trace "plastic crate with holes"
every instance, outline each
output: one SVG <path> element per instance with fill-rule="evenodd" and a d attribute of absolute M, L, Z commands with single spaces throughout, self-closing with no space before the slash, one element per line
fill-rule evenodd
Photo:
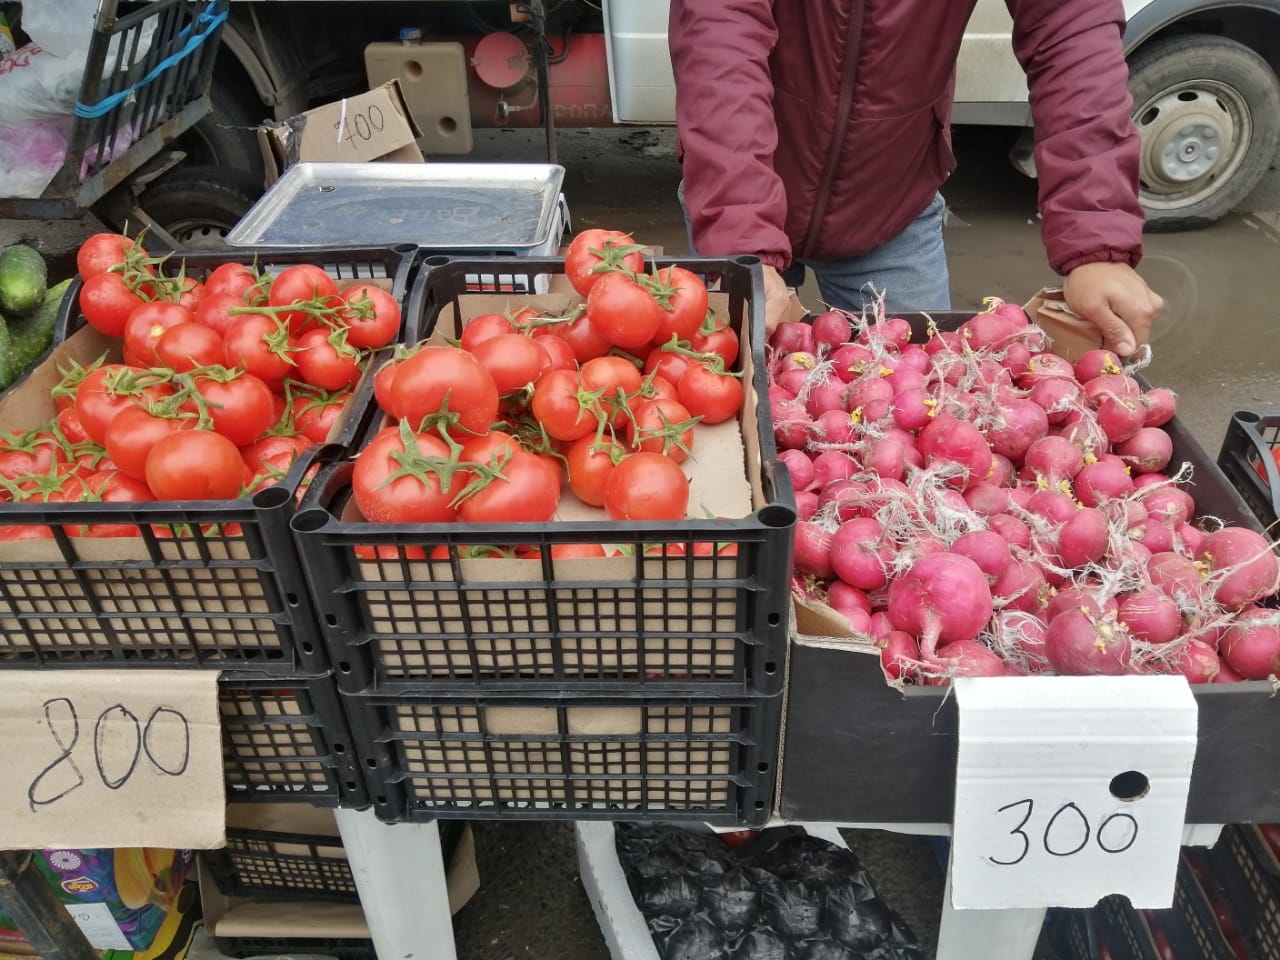
<path fill-rule="evenodd" d="M 1237 938 L 1245 944 L 1250 957 L 1267 958 L 1280 956 L 1280 829 L 1275 825 L 1238 824 L 1225 826 L 1217 844 L 1208 855 L 1209 865 L 1225 896 L 1226 907 Z"/>
<path fill-rule="evenodd" d="M 1261 412 L 1236 411 L 1229 423 L 1218 457 L 1218 464 L 1261 523 L 1271 528 L 1280 516 L 1280 411 Z"/>
<path fill-rule="evenodd" d="M 374 696 L 551 694 L 560 697 L 714 696 L 739 699 L 780 694 L 784 680 L 790 551 L 795 508 L 788 475 L 776 461 L 762 358 L 762 282 L 757 260 L 658 260 L 658 267 L 679 263 L 715 284 L 710 303 L 740 336 L 744 398 L 739 417 L 695 432 L 692 456 L 686 464 L 692 519 L 677 521 L 614 521 L 565 492 L 554 520 L 544 523 L 372 523 L 361 517 L 351 491 L 353 462 L 323 468 L 292 523 L 342 690 Z M 563 278 L 564 260 L 516 259 L 501 262 L 429 258 L 423 262 L 410 299 L 409 320 L 437 338 L 453 338 L 477 314 L 526 304 L 550 316 L 570 312 L 580 297 L 554 289 Z M 552 294 L 511 299 L 471 291 L 468 277 L 499 267 L 526 277 L 552 275 Z M 560 556 L 562 545 L 604 545 L 599 557 Z M 382 427 L 381 413 L 372 409 L 364 443 Z"/>
<path fill-rule="evenodd" d="M 514 699 L 406 697 L 344 695 L 375 812 L 386 821 L 424 821 L 436 819 L 640 819 L 691 820 L 720 825 L 762 825 L 770 816 L 779 732 L 779 697 L 725 699 L 649 697 L 638 699 L 528 697 Z"/>
<path fill-rule="evenodd" d="M 372 939 L 362 939 L 283 937 L 219 937 L 214 938 L 219 952 L 228 957 L 249 958 L 269 956 L 290 957 L 326 957 L 335 960 L 378 960 Z"/>
<path fill-rule="evenodd" d="M 269 896 L 337 902 L 358 902 L 360 896 L 340 837 L 228 827 L 225 847 L 203 853 L 205 862 L 219 889 L 224 895 L 240 897 Z"/>
<path fill-rule="evenodd" d="M 348 400 L 346 417 L 330 432 L 330 443 L 312 445 L 277 483 L 236 501 L 48 502 L 35 498 L 0 504 L 0 572 L 0 668 L 98 666 L 212 667 L 276 675 L 310 674 L 329 669 L 289 522 L 311 467 L 334 457 L 354 435 L 362 410 L 372 403 L 372 384 L 367 377 Z M 111 362 L 120 358 L 120 342 L 88 326 L 78 310 L 79 280 L 74 281 L 63 303 L 57 348 L 23 383 L 0 400 L 0 432 L 40 431 L 57 412 L 51 391 L 74 362 L 86 367 L 104 355 Z M 384 287 L 402 304 L 414 253 L 408 249 L 331 250 L 302 253 L 181 253 L 156 267 L 167 275 L 201 279 L 223 262 L 244 262 L 269 275 L 296 263 L 317 263 L 338 280 L 361 280 Z"/>

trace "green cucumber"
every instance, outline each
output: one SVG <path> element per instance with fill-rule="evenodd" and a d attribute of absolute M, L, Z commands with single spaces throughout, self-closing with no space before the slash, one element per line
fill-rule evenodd
<path fill-rule="evenodd" d="M 8 387 L 16 377 L 13 362 L 13 353 L 10 333 L 8 323 L 2 315 L 0 315 L 0 391 Z"/>
<path fill-rule="evenodd" d="M 10 318 L 7 325 L 8 351 L 8 363 L 6 368 L 1 361 L 0 366 L 8 370 L 8 379 L 4 381 L 5 387 L 19 376 L 44 353 L 51 343 L 60 306 L 71 282 L 69 278 L 48 289 L 42 302 L 35 311 L 26 316 L 15 319 Z"/>
<path fill-rule="evenodd" d="M 47 289 L 47 267 L 43 258 L 36 250 L 23 244 L 14 244 L 0 251 L 0 311 L 11 318 L 32 312 L 42 305 Z"/>

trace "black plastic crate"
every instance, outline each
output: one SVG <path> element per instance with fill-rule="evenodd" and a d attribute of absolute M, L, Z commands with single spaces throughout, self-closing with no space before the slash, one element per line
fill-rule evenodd
<path fill-rule="evenodd" d="M 1274 525 L 1280 517 L 1280 412 L 1236 411 L 1229 423 L 1217 460 L 1219 466 L 1264 526 Z"/>
<path fill-rule="evenodd" d="M 777 694 L 783 686 L 794 498 L 786 470 L 777 463 L 762 363 L 762 280 L 755 258 L 733 260 L 658 260 L 658 266 L 681 265 L 718 282 L 722 308 L 742 339 L 746 396 L 740 421 L 748 452 L 744 466 L 752 491 L 753 514 L 741 519 L 705 519 L 670 522 L 556 521 L 543 524 L 373 524 L 350 514 L 350 463 L 328 467 L 311 487 L 293 526 L 343 691 L 389 694 L 529 693 L 744 696 Z M 442 316 L 467 316 L 468 278 L 498 268 L 493 261 L 424 259 L 410 299 L 409 322 L 429 331 Z M 602 543 L 622 546 L 621 555 L 598 560 L 560 560 L 550 557 L 553 544 Z M 501 262 L 501 268 L 528 279 L 563 272 L 563 260 L 523 258 Z M 536 546 L 539 560 L 475 559 L 468 546 Z M 380 425 L 375 415 L 365 438 Z"/>
<path fill-rule="evenodd" d="M 219 679 L 219 700 L 227 802 L 306 802 L 318 806 L 362 807 L 368 803 L 365 785 L 357 766 L 353 742 L 331 673 L 305 678 L 247 678 L 226 672 Z"/>
<path fill-rule="evenodd" d="M 378 960 L 372 939 L 244 937 L 214 937 L 218 950 L 225 956 L 240 958 L 271 956 L 324 956 L 342 960 Z"/>
<path fill-rule="evenodd" d="M 359 896 L 351 869 L 340 837 L 228 828 L 225 847 L 204 852 L 205 862 L 220 891 L 227 896 L 240 897 L 275 895 L 287 898 L 343 902 L 359 902 Z"/>
<path fill-rule="evenodd" d="M 1210 852 L 1210 861 L 1215 876 L 1227 898 L 1227 905 L 1239 933 L 1254 958 L 1280 958 L 1280 878 L 1274 874 L 1274 855 L 1264 851 L 1265 843 L 1252 825 L 1229 825 L 1224 828 L 1218 843 Z"/>
<path fill-rule="evenodd" d="M 372 377 L 366 377 L 351 403 L 350 413 L 336 444 L 312 447 L 279 483 L 242 500 L 132 503 L 0 503 L 0 525 L 46 525 L 53 531 L 52 539 L 0 544 L 0 668 L 86 665 L 197 666 L 244 669 L 267 674 L 313 673 L 329 667 L 289 523 L 308 467 L 334 457 L 355 437 L 362 411 L 372 404 Z M 301 262 L 317 263 L 342 280 L 382 280 L 401 303 L 413 257 L 411 248 L 271 254 L 257 257 L 250 251 L 231 253 L 183 253 L 166 260 L 164 272 L 202 278 L 219 264 L 232 261 L 254 263 L 266 273 Z M 72 358 L 88 363 L 118 344 L 87 328 L 77 307 L 80 282 L 74 281 L 59 317 L 59 339 L 67 339 L 45 364 L 54 365 Z M 0 407 L 10 428 L 33 428 L 53 412 L 48 377 L 37 372 L 18 391 L 8 394 Z M 67 529 L 106 522 L 136 527 L 137 536 L 103 539 L 69 536 Z"/>
<path fill-rule="evenodd" d="M 385 821 L 427 821 L 435 819 L 690 820 L 722 825 L 762 825 L 771 814 L 782 696 L 746 699 L 666 698 L 627 699 L 530 697 L 517 699 L 400 697 L 343 694 L 376 813 Z"/>
<path fill-rule="evenodd" d="M 208 92 L 223 25 L 229 13 L 229 0 L 157 0 L 142 4 L 123 4 L 118 0 L 106 0 L 100 6 L 91 33 L 86 25 L 88 49 L 65 161 L 40 199 L 0 199 L 0 217 L 74 218 L 163 150 L 172 141 L 210 111 Z"/>

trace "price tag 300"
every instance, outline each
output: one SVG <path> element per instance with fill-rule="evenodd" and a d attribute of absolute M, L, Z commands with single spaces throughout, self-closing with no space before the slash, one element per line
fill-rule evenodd
<path fill-rule="evenodd" d="M 1110 893 L 1125 893 L 1139 909 L 1171 906 L 1196 742 L 1197 705 L 1184 679 L 1179 677 L 1015 677 L 959 679 L 956 683 L 959 725 L 952 863 L 952 903 L 956 909 L 1088 907 Z"/>

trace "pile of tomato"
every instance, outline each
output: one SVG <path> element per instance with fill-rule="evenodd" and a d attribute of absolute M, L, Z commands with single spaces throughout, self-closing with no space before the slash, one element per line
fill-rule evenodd
<path fill-rule="evenodd" d="M 678 520 L 687 517 L 690 487 L 681 463 L 695 453 L 697 425 L 727 422 L 738 415 L 743 399 L 737 334 L 710 311 L 707 287 L 699 276 L 677 265 L 646 272 L 641 247 L 621 231 L 589 230 L 577 235 L 566 254 L 565 272 L 584 303 L 565 316 L 546 317 L 529 308 L 471 317 L 456 343 L 435 339 L 399 350 L 375 375 L 375 396 L 388 421 L 359 453 L 353 473 L 353 496 L 365 519 L 378 523 L 512 523 L 548 521 L 555 515 L 565 485 L 581 502 L 603 509 L 614 520 Z"/>
<path fill-rule="evenodd" d="M 309 264 L 291 265 L 271 277 L 242 262 L 222 262 L 201 281 L 153 257 L 131 238 L 104 232 L 88 239 L 77 252 L 77 267 L 82 281 L 78 304 L 86 321 L 101 333 L 120 340 L 120 362 L 109 362 L 105 354 L 87 366 L 72 364 L 51 393 L 56 416 L 34 430 L 0 440 L 0 499 L 12 502 L 132 502 L 236 499 L 280 480 L 303 451 L 326 439 L 372 352 L 397 338 L 402 314 L 394 296 L 375 285 L 357 281 L 341 288 L 325 270 Z M 130 536 L 137 528 L 103 524 L 67 529 L 73 535 Z M 0 539 L 30 539 L 51 537 L 48 527 L 26 525 L 0 529 Z"/>

